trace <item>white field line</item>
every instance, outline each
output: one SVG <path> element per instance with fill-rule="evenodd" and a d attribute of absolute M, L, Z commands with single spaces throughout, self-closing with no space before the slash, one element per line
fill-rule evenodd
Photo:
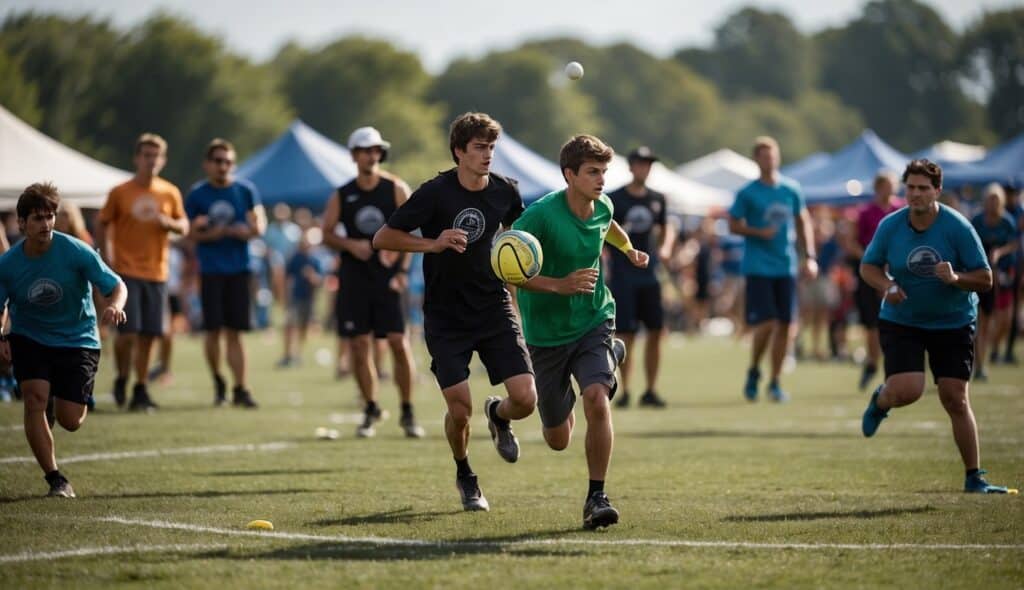
<path fill-rule="evenodd" d="M 0 431 L 18 431 L 23 430 L 23 424 L 14 424 L 12 425 L 4 425 L 0 426 Z"/>
<path fill-rule="evenodd" d="M 733 541 L 666 540 L 662 539 L 617 539 L 605 540 L 572 538 L 511 541 L 436 541 L 368 536 L 364 537 L 354 537 L 342 535 L 322 535 L 273 531 L 238 530 L 164 521 L 154 521 L 113 517 L 103 517 L 95 520 L 132 526 L 208 533 L 233 536 L 258 537 L 272 539 L 329 542 L 339 543 L 421 547 L 426 546 L 464 548 L 498 547 L 509 548 L 540 546 L 627 546 L 788 550 L 953 550 L 1024 550 L 1024 544 L 926 544 L 904 543 L 881 544 L 831 543 L 765 543 Z"/>
<path fill-rule="evenodd" d="M 171 545 L 144 545 L 116 547 L 117 546 L 91 547 L 59 551 L 37 552 L 30 551 L 16 554 L 0 555 L 0 563 L 13 563 L 30 561 L 49 560 L 70 557 L 155 552 L 182 552 L 216 550 L 225 549 L 227 545 L 195 544 L 173 544 Z"/>
<path fill-rule="evenodd" d="M 132 451 L 98 453 L 68 456 L 59 459 L 62 464 L 81 462 L 146 458 L 155 458 L 167 456 L 186 455 L 194 455 L 218 453 L 261 452 L 272 452 L 294 447 L 295 443 L 285 442 L 271 442 L 259 444 L 231 444 L 194 447 L 187 447 Z M 0 464 L 21 463 L 34 463 L 35 459 L 28 456 L 0 457 Z"/>

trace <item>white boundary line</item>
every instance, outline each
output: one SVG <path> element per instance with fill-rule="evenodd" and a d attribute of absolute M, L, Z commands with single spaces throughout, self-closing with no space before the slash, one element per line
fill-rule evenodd
<path fill-rule="evenodd" d="M 130 553 L 163 552 L 181 552 L 226 549 L 227 545 L 199 544 L 173 544 L 171 545 L 143 545 L 118 547 L 114 546 L 85 548 L 67 550 L 43 552 L 36 552 L 30 551 L 17 554 L 0 555 L 0 563 L 12 563 L 43 560 L 49 560 L 70 557 L 125 554 Z"/>
<path fill-rule="evenodd" d="M 259 444 L 231 444 L 196 447 L 187 447 L 133 451 L 98 453 L 70 456 L 59 459 L 61 464 L 81 462 L 143 458 L 153 458 L 178 455 L 194 455 L 216 453 L 263 452 L 279 451 L 296 446 L 293 442 L 271 442 Z M 24 456 L 12 456 L 10 457 L 0 457 L 0 464 L 21 463 L 35 463 L 35 458 Z"/>
<path fill-rule="evenodd" d="M 324 535 L 270 531 L 239 530 L 164 521 L 155 521 L 117 517 L 100 517 L 98 521 L 134 526 L 208 533 L 232 536 L 259 537 L 271 539 L 334 542 L 344 544 L 360 544 L 423 547 L 423 546 L 464 548 L 497 547 L 514 548 L 519 547 L 573 545 L 590 546 L 631 546 L 740 549 L 839 550 L 954 550 L 1024 550 L 1024 544 L 925 544 L 903 543 L 882 544 L 828 543 L 765 543 L 734 541 L 712 541 L 653 539 L 622 539 L 606 540 L 571 538 L 512 541 L 457 541 L 410 539 L 368 536 L 364 537 L 354 537 L 342 535 Z"/>

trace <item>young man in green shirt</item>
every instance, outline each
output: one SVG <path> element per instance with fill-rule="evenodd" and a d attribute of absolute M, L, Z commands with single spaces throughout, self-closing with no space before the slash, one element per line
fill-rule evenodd
<path fill-rule="evenodd" d="M 592 529 L 618 523 L 619 515 L 604 492 L 604 482 L 610 461 L 614 437 L 609 403 L 617 388 L 615 369 L 626 353 L 622 341 L 614 338 L 615 302 L 602 277 L 601 252 L 605 241 L 622 251 L 633 265 L 643 268 L 648 264 L 649 255 L 633 248 L 626 233 L 613 219 L 613 203 L 602 191 L 613 150 L 596 137 L 579 134 L 563 146 L 559 161 L 568 188 L 547 195 L 529 207 L 512 227 L 536 236 L 545 252 L 541 272 L 522 286 L 518 299 L 525 339 L 533 362 L 538 394 L 538 405 L 545 441 L 554 451 L 567 448 L 573 432 L 575 396 L 570 378 L 579 384 L 587 423 L 586 448 L 590 485 L 584 508 L 584 528 Z"/>

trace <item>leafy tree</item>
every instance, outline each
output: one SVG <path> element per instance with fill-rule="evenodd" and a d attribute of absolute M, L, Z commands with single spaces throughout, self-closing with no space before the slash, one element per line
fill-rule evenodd
<path fill-rule="evenodd" d="M 33 83 L 26 81 L 22 74 L 19 62 L 0 49 L 0 80 L 4 81 L 0 86 L 0 104 L 13 114 L 30 125 L 37 126 L 42 118 L 42 114 L 37 104 L 38 98 L 38 87 Z"/>
<path fill-rule="evenodd" d="M 1024 33 L 1024 9 L 1018 8 L 987 14 L 969 28 L 963 36 L 960 57 L 963 68 L 975 83 L 989 85 L 986 108 L 988 123 L 998 136 L 1004 139 L 1012 137 L 1024 131 Z"/>

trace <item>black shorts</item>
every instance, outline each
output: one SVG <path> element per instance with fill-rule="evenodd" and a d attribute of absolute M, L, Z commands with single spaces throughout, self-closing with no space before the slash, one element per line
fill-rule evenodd
<path fill-rule="evenodd" d="M 124 309 L 126 316 L 126 322 L 117 328 L 119 332 L 155 336 L 162 336 L 165 331 L 165 301 L 167 297 L 166 283 L 146 280 L 129 277 L 122 277 L 127 288 L 127 299 Z"/>
<path fill-rule="evenodd" d="M 335 300 L 336 328 L 338 336 L 344 338 L 368 334 L 372 332 L 376 338 L 384 338 L 390 333 L 402 333 L 405 329 L 400 293 L 394 291 L 383 281 L 374 282 L 346 277 L 340 284 Z"/>
<path fill-rule="evenodd" d="M 432 359 L 431 368 L 442 390 L 466 380 L 470 374 L 469 366 L 472 355 L 475 350 L 487 371 L 491 385 L 496 385 L 513 376 L 533 372 L 526 346 L 518 320 L 510 303 L 489 312 L 479 314 L 472 320 L 459 320 L 425 312 L 424 325 L 425 342 Z"/>
<path fill-rule="evenodd" d="M 746 321 L 748 325 L 754 325 L 771 320 L 776 320 L 786 324 L 791 323 L 795 314 L 796 306 L 796 282 L 794 277 L 771 277 L 751 275 L 746 277 L 745 295 L 746 313 Z"/>
<path fill-rule="evenodd" d="M 879 320 L 879 315 L 882 299 L 878 291 L 862 279 L 858 278 L 854 296 L 860 321 L 865 328 L 872 329 L 877 328 Z"/>
<path fill-rule="evenodd" d="M 12 333 L 9 337 L 15 379 L 20 382 L 37 379 L 50 382 L 50 392 L 53 396 L 70 402 L 85 405 L 92 394 L 100 356 L 100 349 L 53 347 L 44 345 L 30 338 Z"/>
<path fill-rule="evenodd" d="M 168 294 L 168 302 L 169 312 L 172 317 L 177 316 L 182 314 L 184 310 L 182 302 L 181 296 L 176 294 Z"/>
<path fill-rule="evenodd" d="M 576 341 L 559 346 L 547 347 L 528 346 L 536 377 L 538 400 L 537 408 L 543 425 L 548 428 L 560 426 L 567 420 L 572 411 L 576 401 L 571 378 L 575 379 L 581 391 L 594 384 L 602 384 L 610 388 L 609 399 L 613 398 L 617 387 L 615 371 L 617 365 L 612 348 L 615 326 L 609 319 L 588 332 Z"/>
<path fill-rule="evenodd" d="M 940 378 L 951 378 L 968 381 L 972 374 L 975 349 L 974 345 L 976 325 L 972 323 L 959 328 L 934 330 L 912 327 L 880 319 L 878 323 L 880 342 L 884 357 L 886 378 L 895 374 L 911 372 L 924 372 L 924 360 L 926 351 L 928 356 L 928 363 L 935 382 Z"/>
<path fill-rule="evenodd" d="M 201 274 L 201 304 L 203 319 L 203 330 L 214 331 L 224 328 L 240 331 L 248 331 L 251 327 L 251 300 L 250 289 L 251 273 L 246 272 L 233 274 Z"/>
<path fill-rule="evenodd" d="M 649 331 L 657 331 L 662 329 L 664 325 L 664 316 L 661 293 L 661 287 L 658 282 L 648 283 L 638 285 L 626 279 L 613 279 L 610 288 L 616 303 L 616 326 L 618 331 L 627 334 L 633 334 L 638 331 L 640 322 Z"/>

